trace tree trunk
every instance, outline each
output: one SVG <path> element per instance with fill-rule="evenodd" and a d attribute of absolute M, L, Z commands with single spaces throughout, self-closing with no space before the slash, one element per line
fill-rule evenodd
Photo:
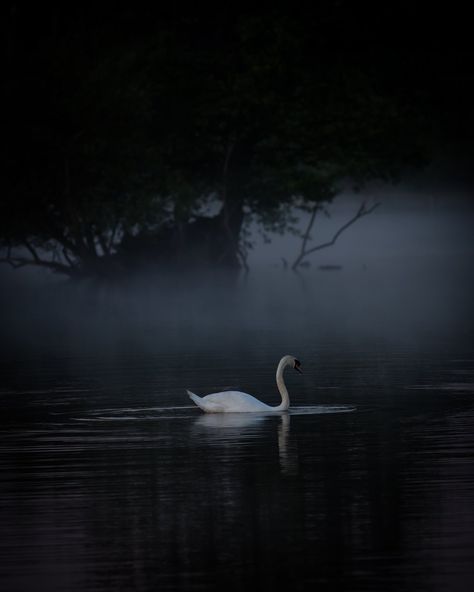
<path fill-rule="evenodd" d="M 177 268 L 216 267 L 236 269 L 246 265 L 240 247 L 240 234 L 244 218 L 243 200 L 225 200 L 218 215 L 211 217 L 199 217 L 191 222 L 177 221 L 155 233 L 144 233 L 132 236 L 128 235 L 124 237 L 117 253 L 117 259 L 123 262 L 123 267 L 131 271 L 139 267 L 161 265 L 168 268 Z"/>
<path fill-rule="evenodd" d="M 216 236 L 215 247 L 212 259 L 212 262 L 225 267 L 240 267 L 242 263 L 241 259 L 240 240 L 240 235 L 244 218 L 243 203 L 242 199 L 227 199 L 223 204 L 221 211 L 218 216 L 219 220 L 220 230 Z"/>

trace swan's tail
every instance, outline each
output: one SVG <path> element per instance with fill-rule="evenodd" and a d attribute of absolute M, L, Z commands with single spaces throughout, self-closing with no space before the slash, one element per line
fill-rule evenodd
<path fill-rule="evenodd" d="M 198 407 L 202 408 L 202 398 L 195 394 L 189 390 L 186 391 L 190 398 Z"/>

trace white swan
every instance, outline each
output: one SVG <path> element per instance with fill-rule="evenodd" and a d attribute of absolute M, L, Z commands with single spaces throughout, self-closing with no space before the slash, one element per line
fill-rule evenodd
<path fill-rule="evenodd" d="M 276 373 L 276 380 L 278 388 L 282 398 L 281 404 L 277 406 L 270 406 L 264 403 L 252 396 L 244 392 L 234 391 L 219 392 L 200 397 L 188 390 L 187 393 L 197 406 L 206 412 L 211 413 L 244 412 L 276 412 L 288 410 L 290 404 L 288 392 L 283 377 L 283 371 L 289 365 L 302 374 L 301 363 L 294 357 L 290 355 L 285 355 L 279 362 Z"/>

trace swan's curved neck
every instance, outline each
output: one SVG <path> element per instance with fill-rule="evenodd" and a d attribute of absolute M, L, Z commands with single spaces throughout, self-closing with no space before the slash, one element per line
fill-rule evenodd
<path fill-rule="evenodd" d="M 285 384 L 284 380 L 283 375 L 284 370 L 288 363 L 288 362 L 284 357 L 280 362 L 277 369 L 276 374 L 276 383 L 282 399 L 281 404 L 273 408 L 276 411 L 284 411 L 288 409 L 290 403 L 288 391 Z"/>

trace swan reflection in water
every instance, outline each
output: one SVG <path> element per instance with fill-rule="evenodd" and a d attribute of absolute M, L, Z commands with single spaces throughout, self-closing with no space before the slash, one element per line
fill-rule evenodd
<path fill-rule="evenodd" d="M 298 458 L 297 443 L 295 438 L 291 438 L 290 426 L 292 417 L 315 415 L 355 412 L 357 407 L 346 405 L 317 405 L 296 407 L 287 412 L 275 413 L 207 413 L 198 416 L 194 421 L 192 431 L 199 438 L 205 437 L 211 444 L 224 448 L 231 446 L 237 455 L 241 449 L 237 444 L 245 440 L 255 440 L 267 437 L 272 424 L 278 428 L 276 435 L 281 472 L 286 475 L 294 475 L 298 473 Z"/>
<path fill-rule="evenodd" d="M 290 415 L 284 412 L 280 414 L 270 413 L 217 413 L 200 415 L 193 424 L 193 432 L 205 437 L 214 444 L 221 446 L 229 444 L 236 445 L 236 441 L 249 440 L 255 440 L 264 436 L 263 428 L 269 428 L 269 422 L 278 424 L 277 433 L 277 439 L 279 460 L 282 473 L 288 475 L 294 475 L 298 473 L 298 458 L 296 444 L 290 443 Z"/>
<path fill-rule="evenodd" d="M 243 428 L 252 428 L 263 423 L 267 419 L 272 416 L 269 414 L 261 413 L 247 414 L 235 412 L 237 413 L 211 413 L 200 415 L 193 424 L 197 427 L 225 429 L 225 432 L 219 432 L 218 439 L 226 439 L 231 436 L 233 431 L 235 431 L 235 436 L 248 437 L 252 434 L 240 431 Z"/>
<path fill-rule="evenodd" d="M 290 440 L 290 414 L 284 413 L 281 417 L 281 421 L 278 430 L 278 439 L 279 459 L 281 472 L 286 475 L 296 475 L 298 472 L 298 453 L 296 443 Z"/>

